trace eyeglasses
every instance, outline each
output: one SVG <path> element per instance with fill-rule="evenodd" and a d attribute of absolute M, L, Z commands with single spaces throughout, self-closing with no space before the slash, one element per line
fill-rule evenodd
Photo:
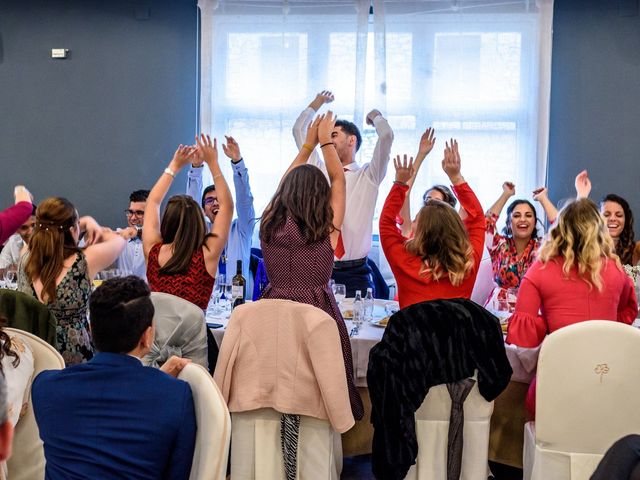
<path fill-rule="evenodd" d="M 204 201 L 204 205 L 211 205 L 218 202 L 216 197 L 206 197 Z"/>
<path fill-rule="evenodd" d="M 126 209 L 128 210 L 124 210 L 125 215 L 128 216 L 135 216 L 140 217 L 144 216 L 144 211 L 142 210 L 132 210 Z"/>

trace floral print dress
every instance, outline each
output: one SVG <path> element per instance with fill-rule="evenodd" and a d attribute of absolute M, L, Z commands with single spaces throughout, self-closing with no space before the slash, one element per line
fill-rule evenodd
<path fill-rule="evenodd" d="M 62 356 L 67 366 L 81 363 L 91 360 L 95 351 L 91 341 L 88 320 L 88 314 L 89 296 L 91 292 L 91 281 L 89 277 L 86 259 L 83 253 L 78 252 L 74 262 L 56 288 L 56 298 L 46 305 L 57 320 L 56 332 L 58 349 Z M 18 290 L 38 298 L 31 282 L 24 271 L 27 256 L 25 256 L 20 263 L 18 278 Z"/>
<path fill-rule="evenodd" d="M 540 239 L 531 239 L 519 257 L 513 237 L 500 235 L 497 231 L 496 224 L 498 216 L 487 211 L 486 218 L 486 237 L 485 242 L 492 262 L 493 278 L 497 286 L 487 300 L 485 306 L 490 306 L 494 298 L 506 299 L 508 289 L 518 289 L 521 281 L 527 271 L 536 259 L 537 251 L 541 243 Z"/>

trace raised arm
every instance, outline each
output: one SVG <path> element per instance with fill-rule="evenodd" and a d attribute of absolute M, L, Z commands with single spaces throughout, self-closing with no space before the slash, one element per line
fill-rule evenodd
<path fill-rule="evenodd" d="M 592 187 L 590 179 L 589 179 L 587 170 L 584 170 L 578 174 L 575 179 L 575 187 L 578 200 L 579 199 L 584 198 L 588 198 L 590 192 Z"/>
<path fill-rule="evenodd" d="M 492 215 L 496 217 L 499 217 L 502 210 L 506 204 L 510 197 L 514 196 L 516 192 L 516 187 L 514 183 L 509 181 L 505 181 L 502 185 L 502 193 L 491 207 L 486 211 L 486 216 Z"/>
<path fill-rule="evenodd" d="M 541 204 L 545 212 L 547 219 L 550 224 L 554 223 L 558 215 L 558 211 L 548 197 L 548 189 L 545 187 L 541 187 L 533 191 L 533 199 Z"/>
<path fill-rule="evenodd" d="M 336 118 L 333 112 L 329 111 L 326 115 L 321 118 L 318 127 L 318 139 L 330 181 L 331 189 L 331 197 L 330 201 L 333 212 L 333 225 L 334 229 L 331 234 L 331 239 L 332 247 L 336 249 L 344 217 L 346 197 L 346 185 L 343 166 L 342 166 L 334 145 L 331 140 L 331 135 L 335 125 Z"/>
<path fill-rule="evenodd" d="M 162 173 L 150 192 L 146 204 L 142 238 L 143 240 L 143 248 L 145 259 L 148 259 L 148 255 L 153 245 L 162 242 L 162 237 L 160 231 L 160 206 L 170 187 L 172 182 L 176 175 L 184 166 L 190 162 L 195 152 L 195 147 L 180 145 L 176 151 L 169 165 Z"/>
<path fill-rule="evenodd" d="M 0 244 L 2 244 L 30 217 L 33 208 L 31 194 L 24 186 L 20 185 L 14 188 L 14 195 L 15 205 L 0 212 Z"/>
<path fill-rule="evenodd" d="M 299 116 L 294 124 L 292 131 L 298 150 L 300 150 L 305 142 L 308 129 L 311 124 L 314 115 L 324 104 L 333 102 L 334 96 L 331 91 L 323 90 L 317 94 L 307 107 Z M 316 166 L 322 170 L 326 174 L 325 166 L 317 152 L 309 152 L 307 162 Z"/>
<path fill-rule="evenodd" d="M 297 167 L 306 163 L 314 151 L 316 146 L 318 143 L 318 127 L 321 121 L 325 118 L 324 114 L 316 117 L 307 130 L 305 141 L 301 146 L 299 152 L 285 172 L 280 182 L 285 178 L 290 171 Z M 328 143 L 331 143 L 330 138 Z"/>
<path fill-rule="evenodd" d="M 422 135 L 420 140 L 418 154 L 417 152 L 415 160 L 413 163 L 413 175 L 407 182 L 409 188 L 400 212 L 400 217 L 402 221 L 401 228 L 403 236 L 408 238 L 410 236 L 412 220 L 410 210 L 410 194 L 418 172 L 424 160 L 433 148 L 436 139 L 434 135 L 435 133 L 434 129 L 429 126 Z"/>
<path fill-rule="evenodd" d="M 201 134 L 196 140 L 196 146 L 198 155 L 202 157 L 210 170 L 217 195 L 217 199 L 219 204 L 219 210 L 211 229 L 212 236 L 207 237 L 204 253 L 205 264 L 209 273 L 214 276 L 217 270 L 219 257 L 228 239 L 234 206 L 230 190 L 220 168 L 218 161 L 217 141 L 214 137 L 213 143 L 208 135 Z"/>
<path fill-rule="evenodd" d="M 245 242 L 247 247 L 247 253 L 250 247 L 250 240 L 252 236 L 255 223 L 255 218 L 254 201 L 249 182 L 248 171 L 246 167 L 240 151 L 239 145 L 233 137 L 229 136 L 225 136 L 227 143 L 221 145 L 226 156 L 230 158 L 233 172 L 233 178 L 236 200 L 235 205 L 237 216 L 238 233 L 242 242 Z"/>
<path fill-rule="evenodd" d="M 86 232 L 87 243 L 91 242 L 83 251 L 86 259 L 89 278 L 93 279 L 97 273 L 113 264 L 126 246 L 126 241 L 136 235 L 137 231 L 128 228 L 124 229 L 117 233 L 109 229 L 100 227 L 96 221 L 91 217 L 86 216 L 80 218 L 79 222 L 80 226 L 80 230 Z"/>
<path fill-rule="evenodd" d="M 380 185 L 385 178 L 388 163 L 390 159 L 390 151 L 394 137 L 393 132 L 387 121 L 378 110 L 373 109 L 367 116 L 366 119 L 367 124 L 374 126 L 378 137 L 371 162 L 367 171 L 371 181 L 376 185 Z"/>

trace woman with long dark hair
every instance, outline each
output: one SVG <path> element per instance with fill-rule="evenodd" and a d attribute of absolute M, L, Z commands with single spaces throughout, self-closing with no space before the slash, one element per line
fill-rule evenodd
<path fill-rule="evenodd" d="M 261 244 L 269 282 L 261 298 L 286 299 L 316 306 L 331 315 L 336 322 L 341 340 L 352 411 L 356 419 L 362 418 L 363 411 L 362 401 L 355 386 L 350 341 L 344 321 L 333 295 L 328 286 L 332 271 L 334 254 L 339 258 L 344 253 L 340 235 L 345 209 L 345 183 L 344 172 L 332 140 L 335 118 L 330 110 L 326 115 L 319 115 L 309 127 L 304 145 L 284 175 L 276 192 L 263 214 L 260 229 Z M 305 163 L 319 142 L 329 177 L 329 183 L 319 168 Z"/>
<path fill-rule="evenodd" d="M 117 233 L 101 228 L 93 218 L 86 216 L 81 218 L 71 202 L 62 197 L 52 197 L 41 202 L 36 211 L 36 222 L 34 232 L 29 242 L 28 251 L 20 262 L 18 277 L 18 290 L 33 296 L 46 305 L 57 319 L 56 331 L 58 348 L 67 366 L 90 360 L 94 355 L 87 318 L 88 302 L 92 281 L 98 272 L 106 268 L 114 262 L 125 246 L 125 239 L 134 234 L 129 228 Z M 88 246 L 82 249 L 77 246 L 82 232 L 86 232 L 85 241 Z"/>
<path fill-rule="evenodd" d="M 608 230 L 613 240 L 615 248 L 615 252 L 620 258 L 622 264 L 637 265 L 640 260 L 640 242 L 635 242 L 634 224 L 634 220 L 632 211 L 627 201 L 621 196 L 614 194 L 608 194 L 600 201 L 600 211 L 605 218 Z"/>

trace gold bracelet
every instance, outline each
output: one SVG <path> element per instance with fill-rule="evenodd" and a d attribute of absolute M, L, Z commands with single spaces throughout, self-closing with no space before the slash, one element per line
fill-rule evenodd
<path fill-rule="evenodd" d="M 305 143 L 305 144 L 302 145 L 302 148 L 304 148 L 310 151 L 311 153 L 313 150 L 313 149 L 311 145 Z"/>

